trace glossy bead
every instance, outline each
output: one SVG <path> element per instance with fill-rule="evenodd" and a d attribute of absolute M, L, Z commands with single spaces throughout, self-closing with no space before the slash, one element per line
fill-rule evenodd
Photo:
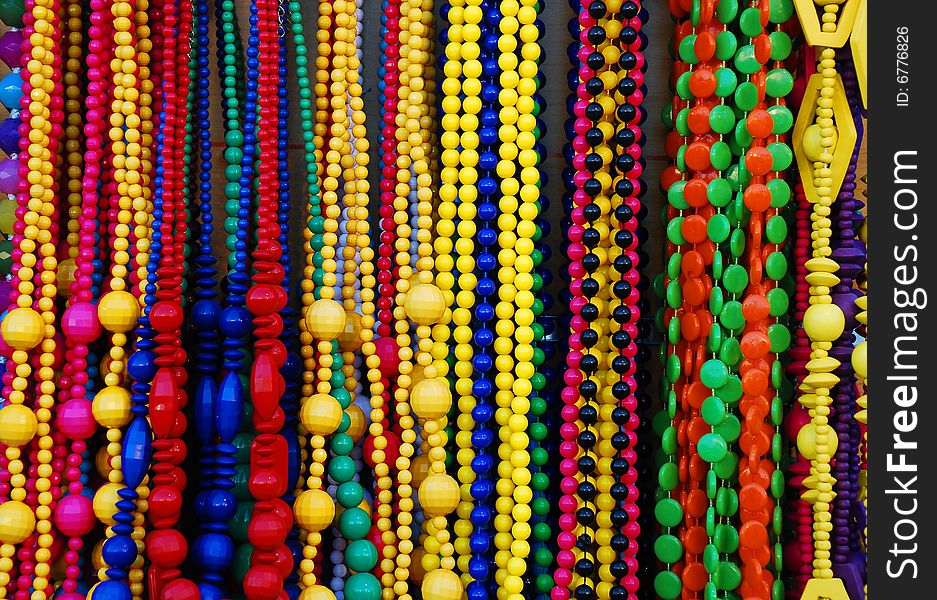
<path fill-rule="evenodd" d="M 450 475 L 443 473 L 432 473 L 419 486 L 419 494 L 420 503 L 427 515 L 432 516 L 439 516 L 446 515 L 454 511 L 459 501 L 459 485 Z"/>
<path fill-rule="evenodd" d="M 307 311 L 305 316 L 307 328 L 316 339 L 328 341 L 337 339 L 345 328 L 346 314 L 340 303 L 329 299 L 319 299 L 314 302 Z"/>
<path fill-rule="evenodd" d="M 335 505 L 328 493 L 322 490 L 313 489 L 302 492 L 294 502 L 293 511 L 298 524 L 304 529 L 313 533 L 322 531 L 332 523 L 335 515 Z"/>
<path fill-rule="evenodd" d="M 98 303 L 98 317 L 101 324 L 105 329 L 113 333 L 124 333 L 133 329 L 139 317 L 140 311 L 139 303 L 133 295 L 125 291 L 111 291 L 104 295 Z"/>
<path fill-rule="evenodd" d="M 407 316 L 416 323 L 422 325 L 429 325 L 437 323 L 442 317 L 446 309 L 445 299 L 439 288 L 435 285 L 418 283 L 411 288 L 407 294 L 404 303 Z"/>
<path fill-rule="evenodd" d="M 452 395 L 448 381 L 437 378 L 423 379 L 413 386 L 410 399 L 412 409 L 418 417 L 426 419 L 439 419 L 448 413 L 452 404 Z"/>
<path fill-rule="evenodd" d="M 132 405 L 130 393 L 127 389 L 117 386 L 107 386 L 96 394 L 92 404 L 92 412 L 95 420 L 100 426 L 111 428 L 123 428 L 130 422 Z"/>
<path fill-rule="evenodd" d="M 341 423 L 343 412 L 342 408 L 338 401 L 330 394 L 316 394 L 304 402 L 300 410 L 300 419 L 304 428 L 312 434 L 321 435 L 329 435 L 335 432 Z"/>
<path fill-rule="evenodd" d="M 425 574 L 421 588 L 423 597 L 427 600 L 461 600 L 463 593 L 463 588 L 461 580 L 456 574 L 451 571 L 441 569 L 437 569 Z"/>
<path fill-rule="evenodd" d="M 38 423 L 34 411 L 21 404 L 8 404 L 0 409 L 0 442 L 10 447 L 18 448 L 30 442 L 36 434 Z"/>
<path fill-rule="evenodd" d="M 27 351 L 36 347 L 43 338 L 44 334 L 44 322 L 40 314 L 31 308 L 16 308 L 8 313 L 0 323 L 3 339 L 7 344 L 17 350 Z"/>
<path fill-rule="evenodd" d="M 804 327 L 809 337 L 813 340 L 824 342 L 832 342 L 842 335 L 845 325 L 845 318 L 842 310 L 836 304 L 812 304 L 804 314 Z"/>
<path fill-rule="evenodd" d="M 13 501 L 8 501 L 0 506 L 0 541 L 4 544 L 19 544 L 26 540 L 34 531 L 36 521 L 34 511 L 23 502 Z"/>

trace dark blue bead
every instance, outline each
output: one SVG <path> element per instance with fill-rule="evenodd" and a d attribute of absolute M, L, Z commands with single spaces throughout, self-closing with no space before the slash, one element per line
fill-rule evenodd
<path fill-rule="evenodd" d="M 128 359 L 127 368 L 128 373 L 132 380 L 143 382 L 151 382 L 156 373 L 157 369 L 155 362 L 156 354 L 148 351 L 137 350 L 130 355 Z"/>
<path fill-rule="evenodd" d="M 193 546 L 192 555 L 197 567 L 206 570 L 219 573 L 225 571 L 231 564 L 234 553 L 234 544 L 231 538 L 225 534 L 213 533 L 207 533 L 197 537 Z"/>
<path fill-rule="evenodd" d="M 498 216 L 498 207 L 497 207 L 489 202 L 484 202 L 478 205 L 478 216 L 484 220 L 489 221 L 493 219 Z"/>
<path fill-rule="evenodd" d="M 226 336 L 232 338 L 241 338 L 246 336 L 251 330 L 251 314 L 246 308 L 238 306 L 227 307 L 222 313 L 219 325 L 221 332 Z"/>
<path fill-rule="evenodd" d="M 469 562 L 469 574 L 476 579 L 483 579 L 487 577 L 488 573 L 488 565 L 486 560 L 481 556 L 472 556 Z"/>
<path fill-rule="evenodd" d="M 218 327 L 219 319 L 222 313 L 222 309 L 220 303 L 214 300 L 200 300 L 192 306 L 191 316 L 193 324 L 198 328 L 202 330 L 214 329 Z"/>
<path fill-rule="evenodd" d="M 116 535 L 105 540 L 102 550 L 102 557 L 109 566 L 121 569 L 126 569 L 130 567 L 136 559 L 137 555 L 137 549 L 135 541 L 129 536 L 121 535 Z"/>

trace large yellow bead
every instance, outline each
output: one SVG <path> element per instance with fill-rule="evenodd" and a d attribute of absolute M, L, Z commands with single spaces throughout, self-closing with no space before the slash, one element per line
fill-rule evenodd
<path fill-rule="evenodd" d="M 857 376 L 862 379 L 867 379 L 868 375 L 867 366 L 867 341 L 863 341 L 856 345 L 852 353 L 851 362 Z"/>
<path fill-rule="evenodd" d="M 335 596 L 332 591 L 325 587 L 320 585 L 314 585 L 304 589 L 299 596 L 299 600 L 335 600 Z"/>
<path fill-rule="evenodd" d="M 0 442 L 11 447 L 20 447 L 28 443 L 34 438 L 37 428 L 37 419 L 34 412 L 27 407 L 20 404 L 9 404 L 0 409 Z"/>
<path fill-rule="evenodd" d="M 32 308 L 16 308 L 8 313 L 3 319 L 0 328 L 4 341 L 14 349 L 26 351 L 33 349 L 41 342 L 44 336 L 44 322 L 40 314 Z"/>
<path fill-rule="evenodd" d="M 25 503 L 17 501 L 8 501 L 0 506 L 0 543 L 7 544 L 20 544 L 33 533 L 35 526 L 35 513 Z"/>
<path fill-rule="evenodd" d="M 343 329 L 338 335 L 339 347 L 342 352 L 355 352 L 362 346 L 361 333 L 361 316 L 353 311 L 347 311 L 345 314 L 345 321 Z"/>
<path fill-rule="evenodd" d="M 122 499 L 117 493 L 125 487 L 121 484 L 110 482 L 100 487 L 95 494 L 93 501 L 93 511 L 100 522 L 106 525 L 113 525 L 117 523 L 113 518 L 118 511 L 116 503 Z"/>
<path fill-rule="evenodd" d="M 404 305 L 407 316 L 416 323 L 420 325 L 429 325 L 437 323 L 445 313 L 446 305 L 445 299 L 440 289 L 435 285 L 418 283 L 413 286 L 407 294 Z"/>
<path fill-rule="evenodd" d="M 803 138 L 801 143 L 806 157 L 813 162 L 818 162 L 824 150 L 821 141 L 822 137 L 821 132 L 821 127 L 815 124 L 808 127 L 804 132 Z M 826 151 L 832 153 L 835 148 L 838 138 L 838 132 L 833 127 L 832 144 Z"/>
<path fill-rule="evenodd" d="M 57 288 L 60 295 L 67 298 L 71 297 L 71 286 L 75 279 L 75 275 L 77 268 L 74 259 L 69 258 L 59 262 L 57 273 Z"/>
<path fill-rule="evenodd" d="M 140 315 L 140 306 L 135 296 L 127 291 L 110 291 L 101 298 L 98 307 L 98 316 L 102 326 L 107 330 L 113 333 L 126 333 L 134 328 Z"/>
<path fill-rule="evenodd" d="M 92 414 L 99 425 L 110 428 L 122 428 L 130 422 L 131 414 L 131 397 L 128 390 L 119 386 L 108 386 L 98 392 L 92 402 Z"/>
<path fill-rule="evenodd" d="M 369 420 L 362 409 L 356 404 L 351 404 L 345 412 L 349 414 L 350 423 L 349 428 L 346 432 L 356 443 L 361 439 L 368 429 Z"/>
<path fill-rule="evenodd" d="M 338 401 L 332 395 L 321 393 L 314 395 L 302 404 L 300 415 L 300 419 L 305 429 L 312 434 L 323 435 L 330 435 L 336 431 L 341 422 L 343 411 Z"/>
<path fill-rule="evenodd" d="M 341 304 L 333 299 L 319 299 L 312 304 L 307 311 L 305 318 L 308 331 L 318 340 L 332 341 L 338 338 L 339 334 L 343 332 L 346 322 L 346 314 Z"/>
<path fill-rule="evenodd" d="M 812 341 L 829 342 L 834 341 L 842 335 L 845 325 L 845 318 L 841 309 L 834 304 L 813 304 L 806 310 L 804 317 L 804 329 Z"/>
<path fill-rule="evenodd" d="M 458 575 L 450 571 L 442 569 L 436 569 L 426 574 L 421 587 L 422 595 L 425 600 L 459 600 L 462 598 L 463 590 L 462 582 Z"/>
<path fill-rule="evenodd" d="M 813 423 L 806 423 L 798 433 L 796 442 L 798 450 L 806 459 L 812 460 L 818 457 L 817 445 L 817 438 L 816 425 Z M 835 432 L 831 431 L 827 436 L 827 446 L 825 454 L 830 456 L 836 453 L 838 446 L 838 438 Z"/>
<path fill-rule="evenodd" d="M 447 381 L 440 378 L 422 379 L 412 388 L 411 397 L 411 408 L 418 417 L 426 419 L 439 419 L 448 413 L 452 404 L 452 395 Z"/>
<path fill-rule="evenodd" d="M 444 473 L 432 473 L 420 484 L 418 495 L 420 503 L 426 515 L 431 517 L 448 515 L 457 507 L 460 497 L 459 485 L 454 478 Z"/>
<path fill-rule="evenodd" d="M 334 502 L 327 492 L 317 489 L 311 489 L 303 492 L 296 498 L 293 509 L 296 521 L 305 531 L 315 533 L 320 532 L 331 524 L 335 515 L 335 506 Z"/>

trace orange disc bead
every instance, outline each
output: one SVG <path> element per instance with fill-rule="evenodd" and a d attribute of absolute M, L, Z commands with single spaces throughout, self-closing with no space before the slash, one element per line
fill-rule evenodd
<path fill-rule="evenodd" d="M 696 98 L 709 98 L 715 93 L 717 86 L 717 81 L 713 72 L 706 69 L 700 69 L 693 72 L 689 80 L 689 88 Z"/>
<path fill-rule="evenodd" d="M 750 184 L 743 193 L 743 201 L 746 207 L 753 212 L 763 212 L 769 208 L 771 203 L 771 194 L 769 189 L 763 184 Z M 746 167 L 750 162 L 746 156 Z"/>

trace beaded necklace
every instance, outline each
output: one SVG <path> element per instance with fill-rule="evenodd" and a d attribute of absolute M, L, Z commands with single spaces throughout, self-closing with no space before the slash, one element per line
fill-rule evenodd
<path fill-rule="evenodd" d="M 846 323 L 844 312 L 834 301 L 830 290 L 841 281 L 836 274 L 840 265 L 832 258 L 831 237 L 831 207 L 843 183 L 858 136 L 848 105 L 847 97 L 837 70 L 835 48 L 843 47 L 848 40 L 858 8 L 858 2 L 822 6 L 822 22 L 814 3 L 796 0 L 794 4 L 808 45 L 820 48 L 818 70 L 808 80 L 793 135 L 795 153 L 801 174 L 812 173 L 813 177 L 801 177 L 806 200 L 811 203 L 811 251 L 805 279 L 809 286 L 810 304 L 803 315 L 803 325 L 810 342 L 811 352 L 798 401 L 808 409 L 810 420 L 796 436 L 799 452 L 810 461 L 810 475 L 801 483 L 807 490 L 801 495 L 813 508 L 813 574 L 804 587 L 803 597 L 848 598 L 843 580 L 835 576 L 831 559 L 831 512 L 836 482 L 830 464 L 836 452 L 839 439 L 829 423 L 832 401 L 831 392 L 841 379 L 836 372 L 842 361 L 829 353 L 834 342 L 843 335 Z"/>

